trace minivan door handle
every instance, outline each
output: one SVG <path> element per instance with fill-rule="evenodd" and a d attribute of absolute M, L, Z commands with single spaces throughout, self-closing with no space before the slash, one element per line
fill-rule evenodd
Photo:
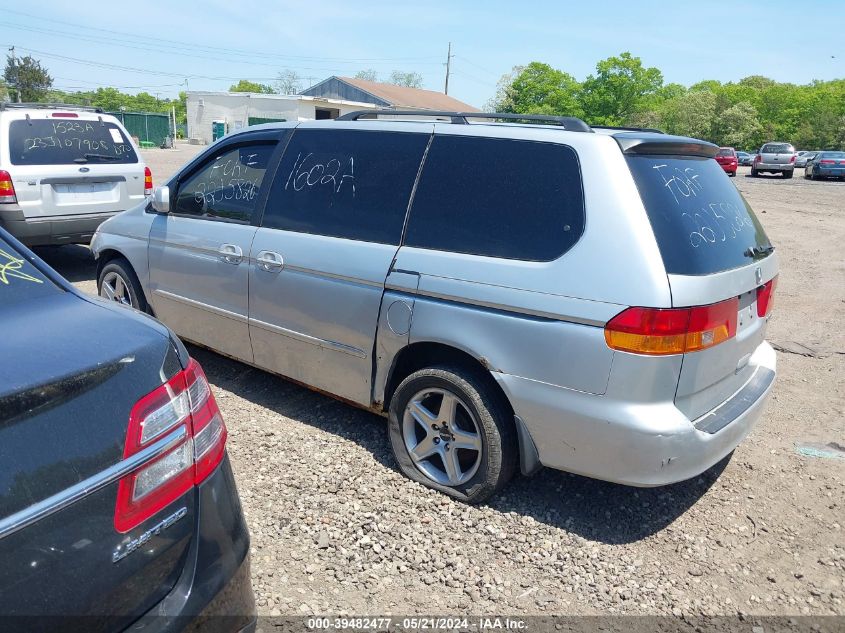
<path fill-rule="evenodd" d="M 280 272 L 284 266 L 284 259 L 280 254 L 272 251 L 263 250 L 258 253 L 256 260 L 258 267 L 267 272 Z"/>
<path fill-rule="evenodd" d="M 243 252 L 240 246 L 232 244 L 222 244 L 218 251 L 222 261 L 231 264 L 238 265 L 243 259 Z"/>

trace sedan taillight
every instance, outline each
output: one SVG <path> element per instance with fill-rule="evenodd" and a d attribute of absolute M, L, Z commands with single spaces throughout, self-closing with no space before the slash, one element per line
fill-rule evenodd
<path fill-rule="evenodd" d="M 114 519 L 115 530 L 122 533 L 129 531 L 161 510 L 207 478 L 223 459 L 227 434 L 225 425 L 202 368 L 193 358 L 189 365 L 160 387 L 138 401 L 131 411 L 124 452 L 124 460 L 162 443 L 164 451 L 119 481 Z"/>

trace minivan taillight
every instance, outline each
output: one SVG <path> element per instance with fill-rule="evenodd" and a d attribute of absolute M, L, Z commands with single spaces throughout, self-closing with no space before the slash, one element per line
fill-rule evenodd
<path fill-rule="evenodd" d="M 227 430 L 202 368 L 191 358 L 188 368 L 178 373 L 164 384 L 137 402 L 131 411 L 124 452 L 125 460 L 161 442 L 168 446 L 161 454 L 146 462 L 119 481 L 114 519 L 115 530 L 122 533 L 128 532 L 205 480 L 221 462 L 224 456 Z"/>
<path fill-rule="evenodd" d="M 736 336 L 739 302 L 737 297 L 725 301 L 709 305 L 689 308 L 663 309 L 636 307 L 628 308 L 611 319 L 605 326 L 605 338 L 609 347 L 616 350 L 647 355 L 665 355 L 687 353 L 710 348 Z"/>
<path fill-rule="evenodd" d="M 793 154 L 790 159 L 790 163 L 794 163 L 796 160 L 796 156 L 797 155 Z"/>
<path fill-rule="evenodd" d="M 776 276 L 765 284 L 757 288 L 757 309 L 758 317 L 767 317 L 771 313 L 774 301 L 774 294 L 777 284 L 777 276 Z"/>
<path fill-rule="evenodd" d="M 762 158 L 760 154 L 756 154 L 753 160 L 753 162 L 759 162 L 763 159 Z"/>
<path fill-rule="evenodd" d="M 153 191 L 153 183 L 152 176 L 150 168 L 145 166 L 144 185 L 144 195 L 147 196 L 151 195 Z"/>
<path fill-rule="evenodd" d="M 10 174 L 4 170 L 0 170 L 0 204 L 5 203 L 17 203 L 16 195 L 13 183 Z"/>

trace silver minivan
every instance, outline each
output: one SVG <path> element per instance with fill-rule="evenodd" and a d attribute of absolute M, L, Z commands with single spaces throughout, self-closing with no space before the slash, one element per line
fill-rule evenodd
<path fill-rule="evenodd" d="M 0 225 L 29 246 L 74 243 L 88 243 L 100 223 L 120 212 L 138 205 L 152 192 L 151 172 L 142 161 L 133 140 L 118 120 L 99 109 L 72 105 L 0 103 Z"/>
<path fill-rule="evenodd" d="M 518 468 L 527 475 L 544 466 L 635 486 L 657 486 L 694 477 L 729 455 L 759 419 L 775 377 L 775 352 L 764 339 L 779 265 L 774 250 L 754 213 L 713 158 L 718 148 L 706 142 L 645 131 L 592 128 L 576 118 L 530 117 L 530 123 L 499 122 L 505 115 L 451 114 L 444 122 L 399 112 L 351 114 L 334 121 L 266 124 L 226 136 L 182 169 L 150 201 L 104 223 L 92 240 L 101 295 L 152 313 L 188 340 L 387 416 L 390 441 L 400 470 L 412 479 L 468 502 L 479 502 L 500 489 Z"/>

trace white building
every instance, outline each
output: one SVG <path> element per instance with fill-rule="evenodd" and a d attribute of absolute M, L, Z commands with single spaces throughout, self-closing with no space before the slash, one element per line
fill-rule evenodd
<path fill-rule="evenodd" d="M 352 111 L 382 107 L 376 104 L 310 96 L 196 91 L 187 93 L 187 137 L 206 144 L 225 134 L 249 125 L 278 121 L 303 121 L 335 118 Z"/>
<path fill-rule="evenodd" d="M 277 121 L 299 121 L 331 119 L 355 110 L 394 108 L 465 112 L 479 111 L 474 107 L 440 92 L 345 77 L 333 76 L 296 95 L 218 92 L 187 92 L 187 117 L 188 137 L 203 143 L 209 143 L 225 134 L 249 125 Z"/>

